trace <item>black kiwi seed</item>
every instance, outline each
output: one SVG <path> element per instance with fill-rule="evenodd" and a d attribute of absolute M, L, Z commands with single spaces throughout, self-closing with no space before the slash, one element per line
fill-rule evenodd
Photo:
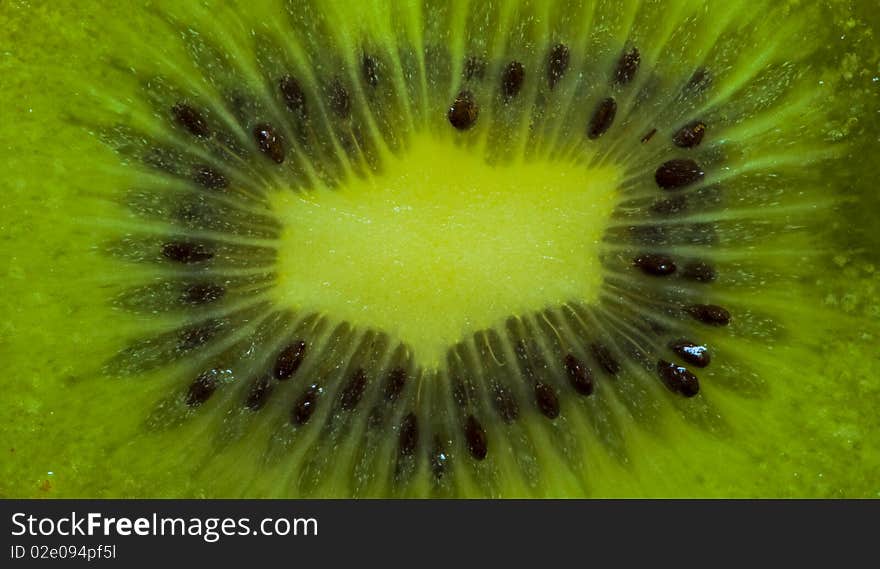
<path fill-rule="evenodd" d="M 185 287 L 181 296 L 181 301 L 190 304 L 204 304 L 216 301 L 225 295 L 225 288 L 219 285 L 203 283 L 192 284 Z"/>
<path fill-rule="evenodd" d="M 508 99 L 514 98 L 520 91 L 524 82 L 525 76 L 525 70 L 523 64 L 517 61 L 513 61 L 506 66 L 502 74 L 501 91 L 504 97 Z"/>
<path fill-rule="evenodd" d="M 561 80 L 568 68 L 570 60 L 570 49 L 565 45 L 560 43 L 555 45 L 550 52 L 548 63 L 548 83 L 551 89 Z"/>
<path fill-rule="evenodd" d="M 198 406 L 207 401 L 217 388 L 216 374 L 216 370 L 210 370 L 202 373 L 190 384 L 185 401 L 187 406 L 194 407 Z"/>
<path fill-rule="evenodd" d="M 634 47 L 628 51 L 625 51 L 621 56 L 618 62 L 615 72 L 614 82 L 619 85 L 624 85 L 630 82 L 635 76 L 640 64 L 640 53 L 638 49 Z"/>
<path fill-rule="evenodd" d="M 348 383 L 343 390 L 340 399 L 340 405 L 343 410 L 350 411 L 356 408 L 362 397 L 367 384 L 367 379 L 366 372 L 362 369 L 358 369 L 353 375 Z"/>
<path fill-rule="evenodd" d="M 257 411 L 263 407 L 271 390 L 271 385 L 269 375 L 263 375 L 252 384 L 245 402 L 245 407 L 253 411 Z"/>
<path fill-rule="evenodd" d="M 564 359 L 563 363 L 569 380 L 573 388 L 581 395 L 589 395 L 593 393 L 594 389 L 594 381 L 590 369 L 586 366 L 572 354 L 567 354 Z"/>
<path fill-rule="evenodd" d="M 437 480 L 442 479 L 446 471 L 449 458 L 445 443 L 440 435 L 435 435 L 431 452 L 430 459 L 432 473 Z"/>
<path fill-rule="evenodd" d="M 673 137 L 673 143 L 677 146 L 683 148 L 691 148 L 700 144 L 705 134 L 706 126 L 704 122 L 697 120 L 689 123 L 677 131 Z"/>
<path fill-rule="evenodd" d="M 190 264 L 209 260 L 215 255 L 199 244 L 178 241 L 179 242 L 170 242 L 163 245 L 162 250 L 162 255 L 166 258 L 177 263 Z"/>
<path fill-rule="evenodd" d="M 339 79 L 333 81 L 330 87 L 330 95 L 329 99 L 330 107 L 336 116 L 342 119 L 348 118 L 351 113 L 351 105 L 349 93 Z"/>
<path fill-rule="evenodd" d="M 612 355 L 608 347 L 601 343 L 596 342 L 591 344 L 591 351 L 602 368 L 609 374 L 613 376 L 617 374 L 620 370 L 620 365 L 616 359 Z"/>
<path fill-rule="evenodd" d="M 597 139 L 607 131 L 611 126 L 615 117 L 617 109 L 616 101 L 612 98 L 608 97 L 599 102 L 591 118 L 588 129 L 588 139 Z"/>
<path fill-rule="evenodd" d="M 654 128 L 653 128 L 640 138 L 640 142 L 642 143 L 646 143 L 650 141 L 656 133 L 658 129 Z"/>
<path fill-rule="evenodd" d="M 705 173 L 701 167 L 693 160 L 689 159 L 673 159 L 662 164 L 655 172 L 655 181 L 660 188 L 669 190 L 681 188 L 692 184 L 702 179 Z"/>
<path fill-rule="evenodd" d="M 666 276 L 676 272 L 676 266 L 674 262 L 671 258 L 664 255 L 654 254 L 643 254 L 636 257 L 633 262 L 634 266 L 638 267 L 645 274 L 653 276 Z"/>
<path fill-rule="evenodd" d="M 465 421 L 464 432 L 468 450 L 472 457 L 477 460 L 483 460 L 487 455 L 488 450 L 486 434 L 481 424 L 473 415 L 469 415 Z"/>
<path fill-rule="evenodd" d="M 228 181 L 221 173 L 208 166 L 202 166 L 196 167 L 193 173 L 193 181 L 205 188 L 213 190 L 222 190 L 228 187 Z"/>
<path fill-rule="evenodd" d="M 698 394 L 699 390 L 699 381 L 697 377 L 687 369 L 664 360 L 658 360 L 657 365 L 657 371 L 667 388 L 671 391 L 687 397 L 692 397 Z"/>
<path fill-rule="evenodd" d="M 307 350 L 307 343 L 301 339 L 286 346 L 279 354 L 276 358 L 273 370 L 273 376 L 279 380 L 286 380 L 294 375 L 304 360 Z"/>
<path fill-rule="evenodd" d="M 415 450 L 418 443 L 418 423 L 416 413 L 410 412 L 402 419 L 399 430 L 399 453 L 403 456 L 411 456 Z"/>
<path fill-rule="evenodd" d="M 695 261 L 686 264 L 683 268 L 682 272 L 682 276 L 689 280 L 705 283 L 713 282 L 716 277 L 715 269 L 708 263 L 701 261 Z"/>
<path fill-rule="evenodd" d="M 255 139 L 261 152 L 278 164 L 284 163 L 285 153 L 283 142 L 280 136 L 270 124 L 262 123 L 255 126 L 252 131 Z"/>
<path fill-rule="evenodd" d="M 293 409 L 291 415 L 291 421 L 294 425 L 301 426 L 307 423 L 314 412 L 317 399 L 320 389 L 317 384 L 313 384 L 299 399 Z"/>
<path fill-rule="evenodd" d="M 285 75 L 279 81 L 279 88 L 284 98 L 285 104 L 290 111 L 305 115 L 306 99 L 305 94 L 299 82 L 293 77 L 289 75 Z"/>
<path fill-rule="evenodd" d="M 558 397 L 552 386 L 540 382 L 535 385 L 534 392 L 536 403 L 541 413 L 551 420 L 559 417 L 560 409 Z"/>
<path fill-rule="evenodd" d="M 499 415 L 505 423 L 511 423 L 517 419 L 519 415 L 519 407 L 516 400 L 509 390 L 501 386 L 497 386 L 494 391 L 493 404 Z"/>
<path fill-rule="evenodd" d="M 698 344 L 684 338 L 680 338 L 669 342 L 668 346 L 672 351 L 684 360 L 693 365 L 702 368 L 708 366 L 711 360 L 711 356 L 706 346 Z"/>
<path fill-rule="evenodd" d="M 476 123 L 479 113 L 479 108 L 475 101 L 472 92 L 464 90 L 459 93 L 450 107 L 447 114 L 448 119 L 452 126 L 459 130 L 465 130 L 469 129 Z"/>
<path fill-rule="evenodd" d="M 184 103 L 176 103 L 171 109 L 175 121 L 181 126 L 185 128 L 193 135 L 204 138 L 209 136 L 210 132 L 207 123 L 201 113 L 193 107 Z"/>
<path fill-rule="evenodd" d="M 379 63 L 377 59 L 370 55 L 364 54 L 362 58 L 362 71 L 364 79 L 369 86 L 375 88 L 379 82 Z"/>
<path fill-rule="evenodd" d="M 696 304 L 686 307 L 686 311 L 695 319 L 706 324 L 716 326 L 726 326 L 730 320 L 730 315 L 729 311 L 722 307 L 717 305 L 705 304 Z"/>
<path fill-rule="evenodd" d="M 469 56 L 465 63 L 464 70 L 464 76 L 466 80 L 471 80 L 473 79 L 480 80 L 485 76 L 486 63 L 483 58 L 476 56 Z"/>
<path fill-rule="evenodd" d="M 397 400 L 402 392 L 407 380 L 407 375 L 406 371 L 400 368 L 396 368 L 390 371 L 386 379 L 384 394 L 384 397 L 387 402 L 393 402 Z"/>

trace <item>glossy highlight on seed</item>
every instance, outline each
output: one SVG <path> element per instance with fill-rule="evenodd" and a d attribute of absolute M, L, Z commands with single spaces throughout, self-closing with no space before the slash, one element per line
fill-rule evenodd
<path fill-rule="evenodd" d="M 438 434 L 434 436 L 430 457 L 430 461 L 431 471 L 435 480 L 441 480 L 445 475 L 449 465 L 450 457 L 445 443 L 442 436 Z"/>
<path fill-rule="evenodd" d="M 310 419 L 314 412 L 318 397 L 322 389 L 317 384 L 313 384 L 299 399 L 293 409 L 291 415 L 291 422 L 296 426 L 301 426 L 306 424 Z"/>
<path fill-rule="evenodd" d="M 676 365 L 664 360 L 658 360 L 656 369 L 664 384 L 669 390 L 685 397 L 693 397 L 699 393 L 700 387 L 698 378 L 692 373 L 684 367 Z"/>
<path fill-rule="evenodd" d="M 697 367 L 703 368 L 708 366 L 711 360 L 711 356 L 708 349 L 705 345 L 698 344 L 687 339 L 680 338 L 669 342 L 668 346 L 674 353 L 687 362 Z"/>
<path fill-rule="evenodd" d="M 676 265 L 672 258 L 664 255 L 656 254 L 643 254 L 636 257 L 633 262 L 634 266 L 638 267 L 645 274 L 653 276 L 665 276 L 673 274 L 676 270 Z"/>
<path fill-rule="evenodd" d="M 279 164 L 283 163 L 285 158 L 285 151 L 283 142 L 280 136 L 272 126 L 266 123 L 261 123 L 254 127 L 252 132 L 260 151 L 276 163 Z"/>
<path fill-rule="evenodd" d="M 476 122 L 479 115 L 479 108 L 474 99 L 473 94 L 469 91 L 461 91 L 457 96 L 448 111 L 447 117 L 451 125 L 457 129 L 463 131 L 472 128 Z"/>

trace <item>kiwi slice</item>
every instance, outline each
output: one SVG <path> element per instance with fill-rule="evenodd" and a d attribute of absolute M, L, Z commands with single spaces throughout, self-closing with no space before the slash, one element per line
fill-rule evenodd
<path fill-rule="evenodd" d="M 875 12 L 870 2 L 687 1 L 279 2 L 155 2 L 138 9 L 114 5 L 11 5 L 4 12 L 3 164 L 3 363 L 4 419 L 0 494 L 8 496 L 877 496 L 878 308 L 875 168 L 879 75 Z"/>

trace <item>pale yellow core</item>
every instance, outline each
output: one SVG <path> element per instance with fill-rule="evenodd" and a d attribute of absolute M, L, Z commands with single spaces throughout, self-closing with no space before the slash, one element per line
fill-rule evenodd
<path fill-rule="evenodd" d="M 568 162 L 524 162 L 492 168 L 480 157 L 447 141 L 417 140 L 402 158 L 388 162 L 380 176 L 367 180 L 352 178 L 344 187 L 303 192 L 279 191 L 273 198 L 273 207 L 285 225 L 279 251 L 279 281 L 275 291 L 280 303 L 304 311 L 315 311 L 363 327 L 382 330 L 411 347 L 418 362 L 429 367 L 441 363 L 447 347 L 479 330 L 502 323 L 508 316 L 528 313 L 571 300 L 594 301 L 602 279 L 597 249 L 614 204 L 619 172 L 612 168 L 595 169 Z"/>

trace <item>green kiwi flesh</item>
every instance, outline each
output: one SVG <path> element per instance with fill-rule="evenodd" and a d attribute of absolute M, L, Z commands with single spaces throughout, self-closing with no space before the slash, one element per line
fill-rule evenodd
<path fill-rule="evenodd" d="M 878 496 L 878 321 L 878 196 L 872 185 L 878 147 L 880 69 L 875 17 L 869 2 L 588 2 L 277 2 L 154 3 L 134 10 L 108 3 L 77 7 L 9 5 L 0 16 L 5 33 L 2 144 L 5 186 L 0 249 L 6 262 L 0 359 L 5 364 L 0 495 L 62 497 L 285 497 Z"/>

